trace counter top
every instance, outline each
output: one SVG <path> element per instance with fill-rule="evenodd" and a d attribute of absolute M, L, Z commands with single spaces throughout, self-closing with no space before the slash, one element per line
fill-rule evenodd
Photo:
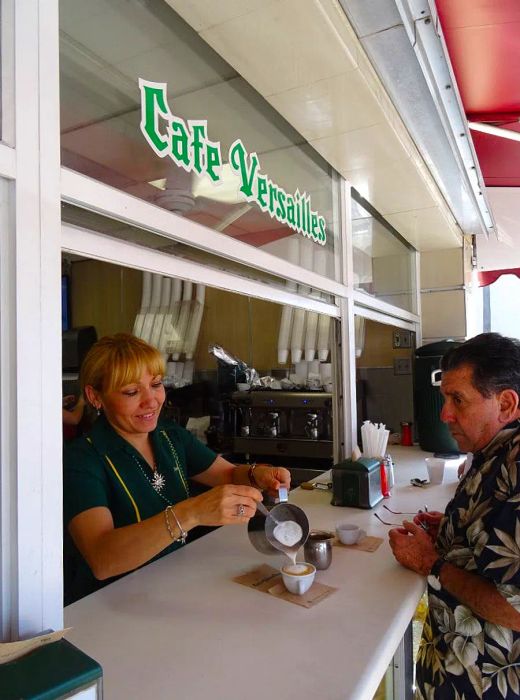
<path fill-rule="evenodd" d="M 290 501 L 305 509 L 312 529 L 334 529 L 336 521 L 347 520 L 360 525 L 368 534 L 383 537 L 384 542 L 374 554 L 334 547 L 331 568 L 317 572 L 317 580 L 339 589 L 310 610 L 236 584 L 230 579 L 263 563 L 279 568 L 286 560 L 282 555 L 264 556 L 251 547 L 245 526 L 223 527 L 64 609 L 66 625 L 74 628 L 67 638 L 103 666 L 105 695 L 110 700 L 183 698 L 190 700 L 241 698 L 263 700 L 271 694 L 281 700 L 371 700 L 414 613 L 425 586 L 424 578 L 399 566 L 394 559 L 387 541 L 388 527 L 376 521 L 374 511 L 392 523 L 403 519 L 384 510 L 382 502 L 371 511 L 330 506 L 331 493 L 322 490 L 304 491 L 298 489 L 290 493 Z M 430 510 L 443 510 L 456 485 L 456 461 L 441 486 L 411 487 L 410 477 L 426 478 L 425 454 L 416 447 L 392 449 L 395 465 L 396 483 L 390 499 L 383 501 L 394 510 L 415 511 L 427 504 Z"/>

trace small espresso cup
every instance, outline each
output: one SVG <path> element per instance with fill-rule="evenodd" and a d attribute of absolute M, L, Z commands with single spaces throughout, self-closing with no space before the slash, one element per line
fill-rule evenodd
<path fill-rule="evenodd" d="M 339 539 L 343 544 L 348 545 L 352 545 L 357 543 L 361 535 L 361 529 L 357 525 L 348 523 L 338 523 L 336 527 L 336 533 Z"/>
<path fill-rule="evenodd" d="M 316 569 L 315 565 L 305 562 L 298 562 L 295 564 L 289 564 L 282 567 L 281 571 L 283 582 L 287 590 L 293 594 L 302 595 L 309 590 L 314 580 Z"/>
<path fill-rule="evenodd" d="M 322 570 L 326 569 L 330 566 L 332 558 L 332 542 L 334 538 L 334 534 L 328 531 L 316 530 L 311 530 L 308 538 L 304 546 L 304 555 L 307 562 L 314 565 L 317 569 Z"/>
<path fill-rule="evenodd" d="M 433 458 L 426 458 L 425 461 L 427 468 L 429 480 L 432 485 L 439 484 L 443 482 L 445 466 L 445 459 L 439 458 L 431 457 Z"/>

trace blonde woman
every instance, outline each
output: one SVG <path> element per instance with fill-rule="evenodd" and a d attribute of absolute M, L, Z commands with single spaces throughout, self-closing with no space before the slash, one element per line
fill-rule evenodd
<path fill-rule="evenodd" d="M 65 522 L 79 556 L 72 579 L 69 574 L 66 602 L 70 602 L 100 587 L 105 583 L 183 545 L 190 530 L 198 525 L 213 526 L 246 523 L 255 514 L 257 502 L 262 499 L 261 490 L 275 492 L 282 486 L 289 488 L 290 474 L 285 468 L 236 466 L 216 454 L 175 422 L 159 420 L 165 397 L 163 383 L 164 361 L 158 350 L 128 333 L 103 337 L 93 346 L 83 361 L 80 379 L 85 398 L 99 414 L 90 433 L 68 444 L 65 453 L 64 494 Z M 190 479 L 211 488 L 200 495 L 190 497 Z"/>

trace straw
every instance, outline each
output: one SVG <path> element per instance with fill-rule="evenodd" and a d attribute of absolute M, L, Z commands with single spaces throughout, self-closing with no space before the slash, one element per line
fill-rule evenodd
<path fill-rule="evenodd" d="M 381 423 L 374 424 L 367 420 L 361 427 L 361 432 L 363 455 L 366 457 L 381 459 L 385 455 L 390 431 L 386 429 L 386 425 Z"/>

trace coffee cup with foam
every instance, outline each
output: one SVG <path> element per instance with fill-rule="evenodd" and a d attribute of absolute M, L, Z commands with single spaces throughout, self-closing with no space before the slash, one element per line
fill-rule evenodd
<path fill-rule="evenodd" d="M 315 566 L 306 562 L 298 562 L 285 565 L 281 570 L 283 582 L 287 590 L 293 594 L 302 595 L 308 591 L 314 581 L 316 570 Z"/>

